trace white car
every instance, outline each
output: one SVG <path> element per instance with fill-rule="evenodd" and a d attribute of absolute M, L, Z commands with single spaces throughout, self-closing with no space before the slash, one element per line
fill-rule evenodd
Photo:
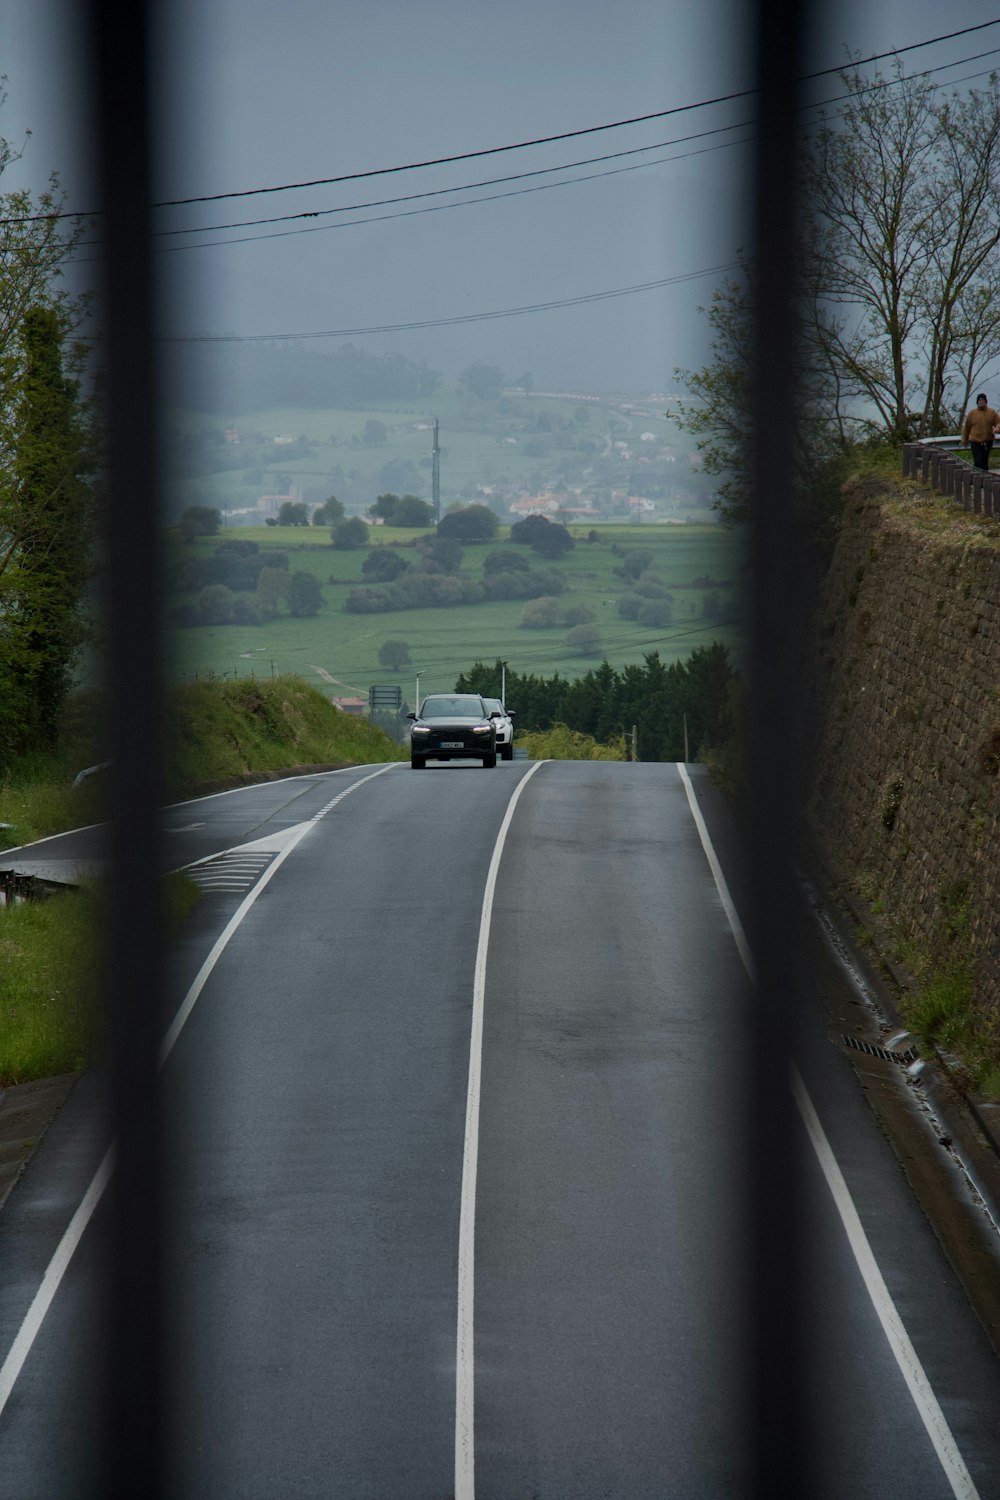
<path fill-rule="evenodd" d="M 512 760 L 514 732 L 512 721 L 513 714 L 505 708 L 500 699 L 483 697 L 483 701 L 488 714 L 500 714 L 494 721 L 496 728 L 496 750 L 501 759 Z"/>

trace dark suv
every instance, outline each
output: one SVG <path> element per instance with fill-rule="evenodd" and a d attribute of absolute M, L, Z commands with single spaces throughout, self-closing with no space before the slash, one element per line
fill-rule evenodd
<path fill-rule="evenodd" d="M 446 760 L 469 758 L 480 759 L 484 768 L 496 767 L 496 716 L 490 714 L 479 694 L 428 694 L 418 714 L 409 713 L 408 717 L 414 721 L 411 730 L 411 768 L 424 769 L 427 759 Z"/>

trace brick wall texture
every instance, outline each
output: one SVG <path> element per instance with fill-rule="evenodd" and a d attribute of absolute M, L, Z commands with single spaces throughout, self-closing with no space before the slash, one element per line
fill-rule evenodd
<path fill-rule="evenodd" d="M 916 485 L 868 477 L 851 484 L 838 544 L 818 602 L 809 730 L 814 755 L 810 817 L 821 843 L 870 899 L 881 898 L 889 927 L 918 943 L 940 963 L 964 950 L 974 962 L 977 1003 L 992 1009 L 1000 1002 L 1000 530 L 995 522 L 963 518 Z"/>

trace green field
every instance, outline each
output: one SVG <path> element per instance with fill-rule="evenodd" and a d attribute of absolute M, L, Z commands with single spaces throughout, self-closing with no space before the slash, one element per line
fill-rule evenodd
<path fill-rule="evenodd" d="M 590 604 L 599 634 L 598 651 L 586 656 L 573 655 L 566 647 L 567 626 L 528 630 L 520 625 L 526 601 L 497 601 L 462 607 L 397 611 L 383 614 L 347 614 L 342 607 L 349 592 L 363 577 L 361 568 L 368 549 L 335 552 L 326 541 L 327 530 L 299 528 L 226 529 L 225 537 L 257 540 L 261 546 L 288 552 L 291 571 L 308 570 L 323 584 L 324 605 L 315 617 L 300 619 L 282 615 L 266 624 L 177 627 L 170 632 L 172 671 L 176 681 L 210 676 L 298 674 L 336 696 L 366 694 L 370 684 L 401 682 L 410 698 L 415 670 L 422 672 L 421 689 L 446 688 L 476 659 L 505 659 L 521 673 L 581 675 L 606 657 L 617 669 L 656 649 L 666 663 L 685 658 L 697 647 L 718 640 L 740 652 L 741 630 L 736 586 L 742 576 L 744 541 L 738 533 L 716 526 L 601 526 L 598 543 L 585 542 L 586 529 L 577 529 L 578 545 L 556 566 L 570 585 L 561 602 Z M 656 629 L 619 618 L 615 605 L 625 586 L 613 573 L 623 560 L 612 547 L 627 553 L 641 548 L 650 551 L 673 600 L 673 624 Z M 414 667 L 393 671 L 378 666 L 378 648 L 389 638 L 408 643 Z M 508 532 L 504 527 L 496 543 L 466 547 L 462 572 L 480 578 L 485 555 L 503 545 Z M 203 538 L 172 550 L 171 556 L 208 556 L 220 538 Z M 375 534 L 380 545 L 413 540 L 415 533 L 382 530 Z M 702 610 L 709 591 L 719 598 L 719 619 L 707 621 Z M 690 586 L 693 579 L 707 577 L 720 581 L 712 591 Z M 525 547 L 516 550 L 541 567 L 546 565 Z"/>

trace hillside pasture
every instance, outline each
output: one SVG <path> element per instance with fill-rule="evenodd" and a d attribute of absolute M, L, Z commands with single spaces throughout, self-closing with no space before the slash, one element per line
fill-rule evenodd
<path fill-rule="evenodd" d="M 465 546 L 462 573 L 479 580 L 485 558 L 493 551 L 510 549 L 535 566 L 556 568 L 568 585 L 559 598 L 560 609 L 580 605 L 591 610 L 598 646 L 589 654 L 575 654 L 566 642 L 570 627 L 564 623 L 532 629 L 522 627 L 525 600 L 490 601 L 459 607 L 397 610 L 374 614 L 349 614 L 343 608 L 351 589 L 366 580 L 361 570 L 369 548 L 341 552 L 330 547 L 326 528 L 227 528 L 222 536 L 171 546 L 171 559 L 210 555 L 223 537 L 258 541 L 262 551 L 286 551 L 291 572 L 308 570 L 322 585 L 323 606 L 313 618 L 293 618 L 283 613 L 261 625 L 210 625 L 172 629 L 170 654 L 174 679 L 295 673 L 323 687 L 330 696 L 364 694 L 371 683 L 403 682 L 406 696 L 414 673 L 381 668 L 377 652 L 387 638 L 406 640 L 423 688 L 445 688 L 476 659 L 506 659 L 521 672 L 578 676 L 605 657 L 618 668 L 656 649 L 665 662 L 685 659 L 695 647 L 719 640 L 739 654 L 742 632 L 738 588 L 744 561 L 742 537 L 717 526 L 647 526 L 600 527 L 600 542 L 586 542 L 586 528 L 574 528 L 578 545 L 561 561 L 549 565 L 526 547 L 508 542 L 509 527 L 492 543 Z M 655 628 L 618 616 L 617 601 L 628 585 L 614 573 L 638 549 L 654 554 L 652 565 L 671 596 L 673 622 Z M 373 546 L 397 545 L 416 567 L 415 533 L 379 528 L 371 532 Z M 706 596 L 715 595 L 717 618 L 705 618 Z M 175 592 L 170 603 L 192 598 Z"/>

